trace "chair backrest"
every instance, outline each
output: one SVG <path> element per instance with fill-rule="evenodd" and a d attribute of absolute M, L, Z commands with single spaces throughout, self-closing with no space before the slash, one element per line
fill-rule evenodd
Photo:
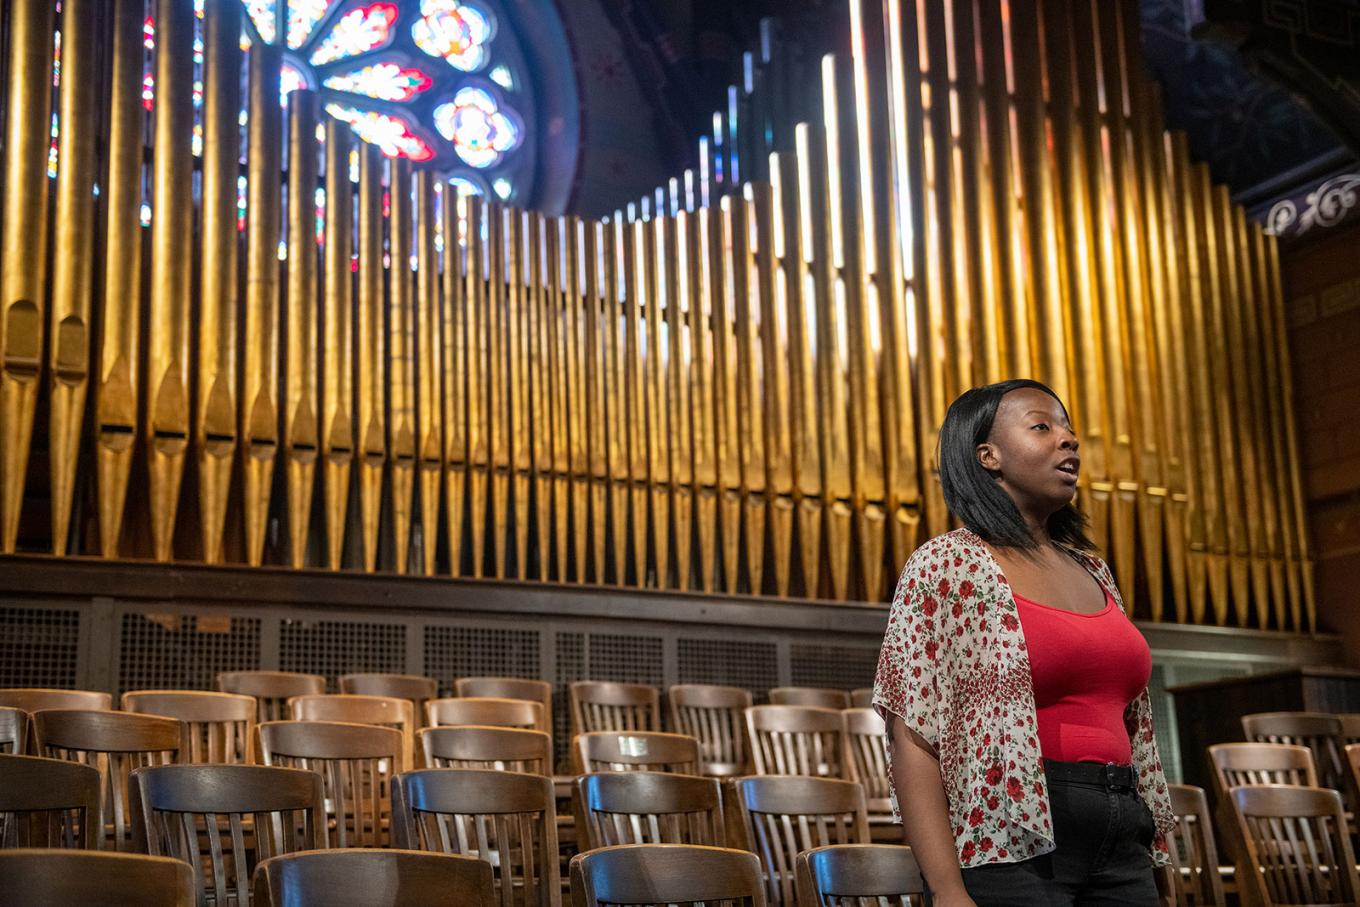
<path fill-rule="evenodd" d="M 571 709 L 571 730 L 573 736 L 596 731 L 660 731 L 659 694 L 656 688 L 647 685 L 610 682 L 583 681 L 572 683 L 568 689 Z"/>
<path fill-rule="evenodd" d="M 523 699 L 539 702 L 543 705 L 545 717 L 551 722 L 553 689 L 550 683 L 539 680 L 503 677 L 469 677 L 456 679 L 453 686 L 454 696 L 461 698 L 490 698 Z"/>
<path fill-rule="evenodd" d="M 41 710 L 51 709 L 112 710 L 112 695 L 106 692 L 34 688 L 0 688 L 0 706 L 15 708 L 31 713 Z"/>
<path fill-rule="evenodd" d="M 29 717 L 28 713 L 22 709 L 11 707 L 0 707 L 0 754 L 21 755 L 26 752 Z"/>
<path fill-rule="evenodd" d="M 663 905 L 721 904 L 736 907 L 764 907 L 767 903 L 761 877 L 760 863 L 754 854 L 736 849 L 675 844 L 639 844 L 603 848 L 576 855 L 570 863 L 574 903 L 579 907 L 614 907 L 618 905 Z"/>
<path fill-rule="evenodd" d="M 89 765 L 99 771 L 101 787 L 101 813 L 106 835 L 111 835 L 110 845 L 117 850 L 130 850 L 134 847 L 128 781 L 132 769 L 145 766 L 163 765 L 178 761 L 185 732 L 183 723 L 175 719 L 121 712 L 54 709 L 38 711 L 32 715 L 37 754 Z"/>
<path fill-rule="evenodd" d="M 1347 792 L 1347 781 L 1342 759 L 1343 746 L 1341 722 L 1337 715 L 1305 712 L 1275 712 L 1243 715 L 1241 721 L 1247 741 L 1292 744 L 1306 746 L 1312 751 L 1319 782 L 1324 786 Z"/>
<path fill-rule="evenodd" d="M 114 905 L 135 904 L 139 907 L 195 907 L 194 868 L 178 860 L 138 854 L 42 849 L 0 850 L 0 888 L 6 903 L 37 907 L 68 907 L 72 905 Z"/>
<path fill-rule="evenodd" d="M 744 722 L 744 710 L 753 704 L 752 694 L 747 690 L 738 687 L 693 684 L 671 686 L 667 692 L 672 729 L 694 737 L 699 741 L 702 774 L 730 778 L 750 771 Z"/>
<path fill-rule="evenodd" d="M 1283 784 L 1314 787 L 1319 785 L 1312 751 L 1306 746 L 1276 743 L 1234 743 L 1214 744 L 1206 749 L 1213 771 L 1218 794 L 1223 797 L 1230 788 L 1266 784 Z"/>
<path fill-rule="evenodd" d="M 290 672 L 264 671 L 219 672 L 216 679 L 218 691 L 254 696 L 257 702 L 257 723 L 278 720 L 287 720 L 291 717 L 287 701 L 295 696 L 322 694 L 326 692 L 326 678 L 320 675 Z"/>
<path fill-rule="evenodd" d="M 438 697 L 437 683 L 434 679 L 419 675 L 384 673 L 357 673 L 340 676 L 340 693 L 402 698 L 412 701 L 414 718 L 419 719 L 424 715 L 424 703 Z"/>
<path fill-rule="evenodd" d="M 552 743 L 549 735 L 541 731 L 499 727 L 474 726 L 427 727 L 420 732 L 423 748 L 431 767 L 493 769 L 544 775 L 552 774 Z"/>
<path fill-rule="evenodd" d="M 839 710 L 851 707 L 850 692 L 841 689 L 806 687 L 777 687 L 769 690 L 768 694 L 770 704 L 778 705 L 809 706 Z"/>
<path fill-rule="evenodd" d="M 314 721 L 265 722 L 259 726 L 260 749 L 265 764 L 317 771 L 322 776 L 330 829 L 329 845 L 336 847 L 386 846 L 389 840 L 392 778 L 403 768 L 401 735 L 394 729 L 361 724 Z"/>
<path fill-rule="evenodd" d="M 799 907 L 846 907 L 866 903 L 881 907 L 906 907 L 923 903 L 925 886 L 919 867 L 909 847 L 885 844 L 848 844 L 819 847 L 798 854 L 796 864 L 797 890 Z"/>
<path fill-rule="evenodd" d="M 373 725 L 398 730 L 402 739 L 402 766 L 398 771 L 412 767 L 414 763 L 414 741 L 415 723 L 412 703 L 407 699 L 396 697 L 346 694 L 334 695 L 301 695 L 288 700 L 292 720 L 335 722 Z"/>
<path fill-rule="evenodd" d="M 0 848 L 53 847 L 94 849 L 98 847 L 102 836 L 100 813 L 100 774 L 95 768 L 63 760 L 17 755 L 0 755 Z"/>
<path fill-rule="evenodd" d="M 492 873 L 488 864 L 475 858 L 393 849 L 352 849 L 341 851 L 318 851 L 275 857 L 262 862 L 255 875 L 254 907 L 283 907 L 287 905 L 324 904 L 328 907 L 403 907 L 407 905 L 457 904 L 461 907 L 498 907 L 492 887 Z"/>
<path fill-rule="evenodd" d="M 506 907 L 519 904 L 552 907 L 560 900 L 561 890 L 554 787 L 550 777 L 503 771 L 447 769 L 429 769 L 401 774 L 396 780 L 394 814 L 397 847 L 477 856 L 492 864 L 499 901 Z"/>
<path fill-rule="evenodd" d="M 144 690 L 123 693 L 122 708 L 129 712 L 150 714 L 179 719 L 186 724 L 186 738 L 181 763 L 218 763 L 241 764 L 254 762 L 252 745 L 257 706 L 253 696 L 203 691 Z"/>
<path fill-rule="evenodd" d="M 1360 902 L 1360 878 L 1357 873 L 1340 794 L 1333 790 L 1285 785 L 1264 785 L 1233 788 L 1230 793 L 1240 832 L 1245 840 L 1248 864 L 1237 876 L 1239 887 L 1250 887 L 1258 903 L 1267 907 L 1290 905 L 1352 904 Z"/>
<path fill-rule="evenodd" d="M 689 735 L 656 732 L 650 733 L 594 732 L 579 735 L 575 740 L 576 767 L 581 772 L 628 771 L 654 771 L 697 774 L 699 770 L 699 746 L 697 740 Z"/>
<path fill-rule="evenodd" d="M 426 703 L 426 727 L 469 725 L 530 729 L 550 733 L 549 720 L 541 703 L 531 700 L 481 697 L 436 699 Z"/>
<path fill-rule="evenodd" d="M 1225 907 L 1225 895 L 1219 870 L 1219 857 L 1205 791 L 1197 786 L 1173 784 L 1168 786 L 1172 811 L 1177 821 L 1169 843 L 1176 888 L 1177 904 L 1181 907 Z"/>
<path fill-rule="evenodd" d="M 205 871 L 196 874 L 200 902 L 216 905 L 249 904 L 252 870 L 259 861 L 279 855 L 324 847 L 326 818 L 321 777 L 316 772 L 277 767 L 231 764 L 199 764 L 143 768 L 133 772 L 132 781 L 137 796 L 142 836 L 148 853 L 180 859 Z"/>
<path fill-rule="evenodd" d="M 759 774 L 782 775 L 806 775 L 835 778 L 846 778 L 842 719 L 839 711 L 817 707 L 782 705 L 749 707 L 745 712 L 748 743 L 755 772 Z"/>
<path fill-rule="evenodd" d="M 651 843 L 726 846 L 726 830 L 719 779 L 677 774 L 639 771 L 635 772 L 606 772 L 577 776 L 573 786 L 573 811 L 581 849 L 587 850 L 616 845 Z"/>
<path fill-rule="evenodd" d="M 851 708 L 842 711 L 846 757 L 845 761 L 849 777 L 864 788 L 868 812 L 875 814 L 891 814 L 891 783 L 884 722 L 880 715 L 871 708 Z"/>
<path fill-rule="evenodd" d="M 825 778 L 789 775 L 746 776 L 734 781 L 740 822 L 748 847 L 760 856 L 767 876 L 770 904 L 793 906 L 796 858 L 799 853 L 812 848 L 836 844 L 870 844 L 863 788 L 854 782 Z"/>
<path fill-rule="evenodd" d="M 850 693 L 851 708 L 868 708 L 872 707 L 873 688 L 871 687 L 853 689 Z"/>
<path fill-rule="evenodd" d="M 1345 745 L 1360 743 L 1360 713 L 1346 713 L 1335 716 L 1340 720 L 1342 739 Z"/>

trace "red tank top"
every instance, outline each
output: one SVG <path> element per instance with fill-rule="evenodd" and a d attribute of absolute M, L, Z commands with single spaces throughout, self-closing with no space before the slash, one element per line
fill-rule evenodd
<path fill-rule="evenodd" d="M 1142 691 L 1151 677 L 1151 653 L 1145 639 L 1121 611 L 1107 591 L 1105 609 L 1091 614 L 1080 614 L 1031 601 L 1014 594 L 1029 656 L 1036 707 L 1040 748 L 1044 759 L 1069 762 L 1130 763 L 1131 745 L 1123 718 L 1126 708 Z"/>

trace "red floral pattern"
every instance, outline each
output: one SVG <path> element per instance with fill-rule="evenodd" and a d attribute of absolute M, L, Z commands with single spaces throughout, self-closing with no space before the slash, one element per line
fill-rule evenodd
<path fill-rule="evenodd" d="M 895 593 L 878 665 L 872 704 L 886 719 L 891 712 L 936 749 L 961 867 L 1020 861 L 1055 849 L 1040 750 L 1029 660 L 1015 603 L 1001 569 L 980 537 L 965 528 L 936 537 L 917 549 L 904 568 Z M 1176 825 L 1154 736 L 1149 695 L 1145 688 L 1125 712 L 1139 794 L 1153 812 L 1157 831 L 1151 853 L 1155 866 L 1169 863 L 1168 836 Z M 1077 557 L 1123 610 L 1123 604 L 1109 568 L 1099 557 L 1078 553 Z M 893 813 L 901 821 L 894 792 Z"/>

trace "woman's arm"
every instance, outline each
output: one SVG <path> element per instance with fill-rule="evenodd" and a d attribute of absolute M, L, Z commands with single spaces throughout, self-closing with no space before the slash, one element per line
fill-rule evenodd
<path fill-rule="evenodd" d="M 938 759 L 929 744 L 916 733 L 907 729 L 904 722 L 890 713 L 887 718 L 892 751 L 892 782 L 900 809 L 904 835 L 931 890 L 935 907 L 976 907 L 963 885 Z"/>

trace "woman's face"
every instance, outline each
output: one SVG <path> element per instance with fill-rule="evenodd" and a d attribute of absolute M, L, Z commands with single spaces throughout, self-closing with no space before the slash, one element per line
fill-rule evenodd
<path fill-rule="evenodd" d="M 1031 388 L 1022 388 L 1008 393 L 1002 398 L 988 440 L 976 448 L 979 462 L 994 475 L 1022 512 L 1043 519 L 1070 503 L 1075 495 L 1080 463 L 1078 452 L 1079 443 L 1061 403 L 1045 392 Z"/>

